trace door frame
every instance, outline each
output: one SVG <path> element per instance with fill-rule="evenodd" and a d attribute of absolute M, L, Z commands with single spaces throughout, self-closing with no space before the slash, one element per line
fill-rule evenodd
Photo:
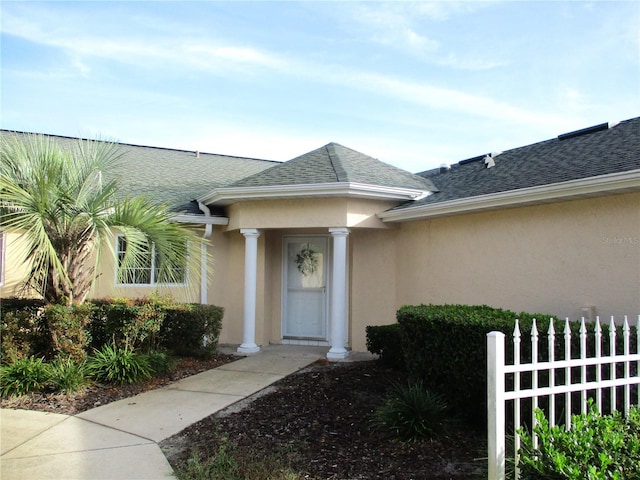
<path fill-rule="evenodd" d="M 332 247 L 331 236 L 327 234 L 322 234 L 313 233 L 309 234 L 301 234 L 283 235 L 282 243 L 281 276 L 281 309 L 280 336 L 283 343 L 291 343 L 321 345 L 328 345 L 328 341 L 330 337 L 330 324 L 329 320 L 332 270 Z M 324 269 L 326 269 L 324 308 L 324 337 L 303 337 L 285 336 L 288 302 L 288 244 L 305 239 L 312 240 L 322 238 L 326 243 L 327 250 Z"/>

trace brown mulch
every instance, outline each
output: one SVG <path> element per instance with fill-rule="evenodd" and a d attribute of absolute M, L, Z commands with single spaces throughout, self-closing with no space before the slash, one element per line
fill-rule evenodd
<path fill-rule="evenodd" d="M 405 381 L 403 376 L 374 362 L 338 363 L 318 362 L 312 366 L 287 377 L 254 396 L 200 421 L 160 444 L 173 469 L 180 470 L 195 451 L 202 458 L 213 457 L 222 444 L 231 445 L 240 462 L 277 455 L 285 458 L 303 480 L 347 480 L 364 479 L 415 480 L 441 479 L 454 480 L 486 478 L 486 435 L 476 429 L 459 425 L 445 438 L 410 444 L 400 443 L 385 432 L 372 427 L 371 415 L 382 403 L 392 383 Z M 67 414 L 74 414 L 149 390 L 235 360 L 236 356 L 219 354 L 210 360 L 182 359 L 170 375 L 155 378 L 141 384 L 120 386 L 93 385 L 73 394 L 43 394 L 1 400 L 0 407 L 28 409 Z"/>
<path fill-rule="evenodd" d="M 443 479 L 456 480 L 485 478 L 486 438 L 484 433 L 461 425 L 452 430 L 447 438 L 411 444 L 399 443 L 385 432 L 372 428 L 371 415 L 382 402 L 392 383 L 403 380 L 398 372 L 383 368 L 375 362 L 328 364 L 320 362 L 278 382 L 271 389 L 241 407 L 220 412 L 193 425 L 160 444 L 174 469 L 179 469 L 196 450 L 201 458 L 213 457 L 223 443 L 233 445 L 235 453 L 248 461 L 257 457 L 266 458 L 270 455 L 285 455 L 297 472 L 302 472 L 300 478 L 321 480 L 370 479 L 408 480 L 413 479 Z"/>

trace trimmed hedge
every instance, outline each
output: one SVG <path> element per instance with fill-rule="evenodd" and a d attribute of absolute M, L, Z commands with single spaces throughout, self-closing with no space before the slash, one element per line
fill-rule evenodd
<path fill-rule="evenodd" d="M 502 331 L 507 337 L 505 353 L 508 363 L 513 360 L 512 338 L 516 318 L 520 321 L 521 341 L 521 361 L 528 362 L 531 358 L 531 342 L 530 331 L 535 317 L 539 336 L 539 359 L 548 359 L 547 333 L 551 316 L 544 314 L 519 313 L 487 306 L 447 305 L 402 306 L 397 313 L 400 347 L 394 330 L 385 330 L 380 327 L 370 327 L 367 331 L 370 350 L 383 356 L 392 355 L 398 365 L 402 364 L 412 380 L 422 380 L 429 389 L 444 395 L 452 411 L 471 421 L 483 425 L 486 418 L 486 335 L 492 331 Z M 561 341 L 556 341 L 556 358 L 564 359 L 563 335 L 565 320 L 554 320 L 554 328 Z M 572 338 L 572 355 L 579 355 L 579 322 L 571 322 Z M 590 323 L 587 327 L 589 338 L 589 355 L 593 355 L 594 345 L 593 337 L 594 325 Z M 621 352 L 622 333 L 621 327 L 616 338 Z M 602 325 L 603 337 L 608 339 L 608 325 Z M 603 342 L 603 356 L 609 353 L 608 342 Z M 522 387 L 526 388 L 530 378 L 522 377 Z M 557 377 L 562 377 L 565 371 L 556 371 Z M 636 339 L 634 327 L 631 338 Z M 563 377 L 556 380 L 564 382 Z M 388 343 L 381 342 L 386 338 Z"/>
<path fill-rule="evenodd" d="M 402 345 L 401 329 L 400 324 L 396 324 L 376 326 L 366 326 L 366 345 L 368 351 L 379 356 L 379 362 L 388 367 L 400 370 L 405 369 L 405 363 Z"/>
<path fill-rule="evenodd" d="M 68 307 L 60 305 L 45 305 L 41 300 L 2 299 L 0 313 L 1 361 L 5 363 L 15 359 L 22 359 L 34 356 L 46 358 L 61 356 L 82 360 L 90 348 L 99 350 L 105 345 L 114 344 L 120 347 L 128 347 L 140 351 L 166 349 L 179 356 L 206 356 L 215 352 L 222 324 L 223 308 L 211 305 L 189 304 L 178 304 L 165 297 L 155 297 L 133 300 L 126 299 L 108 300 L 98 300 Z"/>
<path fill-rule="evenodd" d="M 215 352 L 222 326 L 224 308 L 212 305 L 192 304 L 169 305 L 165 310 L 166 317 L 159 333 L 161 346 L 180 356 L 209 356 Z"/>

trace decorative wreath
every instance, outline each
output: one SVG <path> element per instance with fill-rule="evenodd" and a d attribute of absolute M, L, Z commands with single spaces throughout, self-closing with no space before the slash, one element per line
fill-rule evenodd
<path fill-rule="evenodd" d="M 295 261 L 297 268 L 300 273 L 306 277 L 311 275 L 315 273 L 317 269 L 318 265 L 318 260 L 316 252 L 313 250 L 309 244 L 306 244 L 296 256 Z"/>

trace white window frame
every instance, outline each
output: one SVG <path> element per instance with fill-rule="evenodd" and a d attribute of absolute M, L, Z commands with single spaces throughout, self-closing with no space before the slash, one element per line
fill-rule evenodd
<path fill-rule="evenodd" d="M 116 236 L 115 250 L 116 254 L 115 283 L 117 286 L 132 287 L 168 286 L 173 287 L 187 286 L 188 282 L 188 260 L 184 268 L 184 277 L 182 282 L 171 283 L 165 282 L 156 282 L 157 269 L 155 265 L 156 258 L 155 251 L 155 247 L 152 243 L 151 260 L 151 264 L 149 268 L 139 269 L 142 270 L 149 270 L 149 275 L 150 281 L 147 283 L 125 283 L 120 281 L 120 254 L 125 252 L 120 251 L 120 240 L 126 237 L 120 234 Z M 185 247 L 188 255 L 189 247 L 188 243 Z"/>

